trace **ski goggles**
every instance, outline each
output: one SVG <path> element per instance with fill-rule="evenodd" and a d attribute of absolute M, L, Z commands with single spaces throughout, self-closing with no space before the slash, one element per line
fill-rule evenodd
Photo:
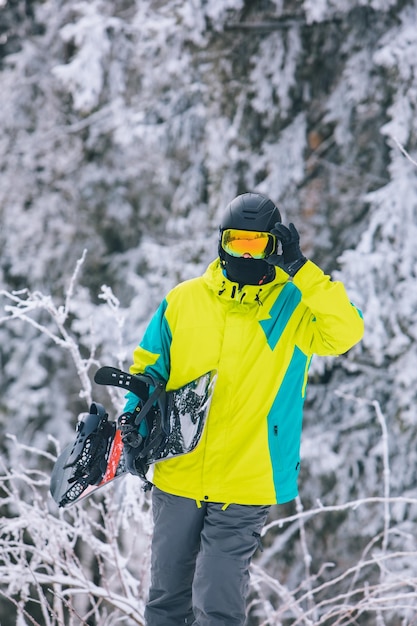
<path fill-rule="evenodd" d="M 234 229 L 227 229 L 222 232 L 221 245 L 224 251 L 234 257 L 244 257 L 256 259 L 263 259 L 270 255 L 276 248 L 276 237 L 270 233 L 266 232 L 251 231 Z"/>

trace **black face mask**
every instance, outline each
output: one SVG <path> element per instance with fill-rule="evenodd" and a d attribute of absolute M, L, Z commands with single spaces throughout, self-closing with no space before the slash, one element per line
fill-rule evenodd
<path fill-rule="evenodd" d="M 240 257 L 234 257 L 228 254 L 220 247 L 219 251 L 222 267 L 225 269 L 227 277 L 232 281 L 244 285 L 258 285 L 267 283 L 273 280 L 275 276 L 275 272 L 274 267 L 262 259 L 251 259 Z"/>

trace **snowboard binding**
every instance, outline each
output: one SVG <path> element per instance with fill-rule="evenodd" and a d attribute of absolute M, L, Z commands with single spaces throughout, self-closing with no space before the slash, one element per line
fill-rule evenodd
<path fill-rule="evenodd" d="M 64 449 L 53 469 L 50 488 L 52 495 L 60 506 L 65 506 L 78 499 L 89 485 L 96 485 L 100 483 L 106 471 L 109 455 L 116 429 L 115 422 L 108 422 L 108 415 L 103 406 L 97 403 L 92 403 L 90 407 L 90 413 L 77 423 L 77 435 L 75 441 Z"/>

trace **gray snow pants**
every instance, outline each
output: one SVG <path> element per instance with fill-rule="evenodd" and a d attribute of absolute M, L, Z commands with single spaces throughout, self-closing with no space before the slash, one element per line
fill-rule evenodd
<path fill-rule="evenodd" d="M 241 626 L 245 623 L 246 601 L 249 588 L 249 568 L 252 557 L 259 545 L 260 534 L 269 510 L 269 506 L 230 505 L 225 508 L 219 503 L 202 503 L 200 508 L 194 500 L 165 493 L 153 487 L 153 507 L 154 529 L 152 544 L 151 583 L 148 602 L 145 611 L 145 626 L 178 626 L 186 624 L 196 626 Z"/>

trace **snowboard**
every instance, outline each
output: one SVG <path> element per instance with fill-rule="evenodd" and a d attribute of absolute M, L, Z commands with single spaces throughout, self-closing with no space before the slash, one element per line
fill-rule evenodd
<path fill-rule="evenodd" d="M 216 371 L 210 371 L 177 390 L 166 392 L 164 384 L 146 375 L 134 375 L 106 365 L 96 372 L 94 379 L 97 384 L 115 386 L 134 393 L 140 399 L 136 408 L 135 432 L 139 430 L 139 425 L 146 422 L 145 435 L 138 435 L 134 444 L 126 437 L 119 420 L 111 420 L 103 405 L 93 401 L 88 415 L 83 416 L 77 425 L 75 440 L 64 448 L 54 464 L 50 482 L 50 493 L 59 507 L 68 507 L 86 498 L 111 482 L 129 473 L 137 474 L 144 482 L 145 490 L 153 486 L 145 475 L 152 464 L 191 452 L 198 445 L 206 423 L 216 379 Z"/>

